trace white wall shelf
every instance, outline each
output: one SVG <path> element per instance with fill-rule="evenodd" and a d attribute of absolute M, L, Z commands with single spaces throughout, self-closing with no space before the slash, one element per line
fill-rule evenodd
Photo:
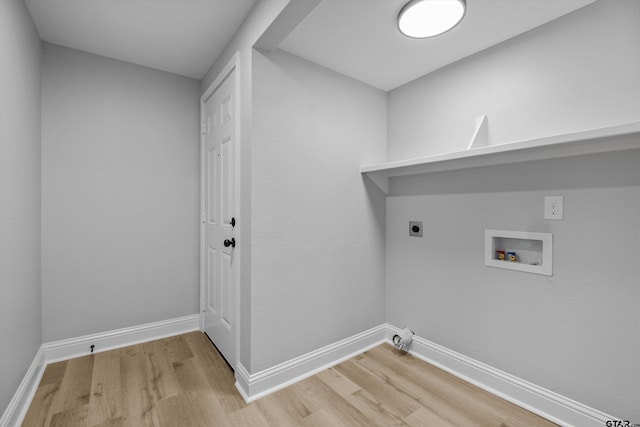
<path fill-rule="evenodd" d="M 467 150 L 366 166 L 361 167 L 361 173 L 369 177 L 385 194 L 389 193 L 389 178 L 468 168 L 546 159 L 616 151 L 636 148 L 640 148 L 640 122 L 634 122 L 570 133 L 494 145 L 485 145 L 486 117 L 481 115 L 476 121 L 476 130 Z"/>
<path fill-rule="evenodd" d="M 486 229 L 485 232 L 485 265 L 500 268 L 552 276 L 552 234 L 548 233 L 528 232 Z M 498 251 L 502 251 L 505 259 L 499 259 Z M 511 260 L 509 256 L 509 253 L 514 254 Z"/>

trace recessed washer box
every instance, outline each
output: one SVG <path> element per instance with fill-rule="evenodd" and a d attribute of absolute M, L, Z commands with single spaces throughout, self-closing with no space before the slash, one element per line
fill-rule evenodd
<path fill-rule="evenodd" d="M 500 268 L 551 276 L 552 272 L 552 233 L 547 233 L 485 229 L 485 265 Z M 498 259 L 501 251 L 505 259 Z M 509 254 L 513 254 L 511 258 L 516 260 L 510 260 Z"/>

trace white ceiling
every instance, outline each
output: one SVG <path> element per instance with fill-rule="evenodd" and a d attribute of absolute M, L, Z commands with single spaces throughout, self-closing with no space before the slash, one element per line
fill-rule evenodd
<path fill-rule="evenodd" d="M 412 39 L 402 36 L 397 29 L 396 17 L 400 9 L 407 0 L 324 0 L 278 45 L 281 49 L 386 91 L 390 90 L 423 75 L 546 23 L 591 3 L 596 0 L 467 0 L 467 14 L 457 27 L 441 36 L 429 39 Z"/>
<path fill-rule="evenodd" d="M 323 0 L 278 46 L 284 50 L 384 90 L 389 90 L 430 72 L 534 28 L 591 3 L 596 0 L 467 0 L 467 14 L 459 26 L 439 37 L 419 40 L 404 37 L 397 31 L 396 18 L 398 11 L 407 0 Z M 257 0 L 25 0 L 42 40 L 52 43 L 199 79 L 203 76 L 239 27 Z"/>
<path fill-rule="evenodd" d="M 43 41 L 89 52 L 194 78 L 201 79 L 244 20 L 257 0 L 25 0 L 27 6 Z"/>

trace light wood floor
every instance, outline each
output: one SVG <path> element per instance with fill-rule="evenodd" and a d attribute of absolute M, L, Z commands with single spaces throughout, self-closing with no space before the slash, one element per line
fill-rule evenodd
<path fill-rule="evenodd" d="M 383 345 L 273 394 L 247 405 L 235 390 L 233 373 L 203 333 L 196 332 L 187 334 L 52 364 L 47 367 L 23 425 L 27 427 L 44 426 L 87 427 L 126 426 L 164 426 L 171 427 L 194 426 L 475 426 L 549 426 L 555 425 L 409 355 L 396 351 L 392 346 Z"/>

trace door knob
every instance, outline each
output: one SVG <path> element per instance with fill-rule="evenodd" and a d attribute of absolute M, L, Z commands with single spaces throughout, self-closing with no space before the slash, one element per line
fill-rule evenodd
<path fill-rule="evenodd" d="M 228 246 L 235 247 L 235 238 L 231 238 L 229 241 L 229 239 L 225 239 L 223 243 L 225 247 L 230 247 Z"/>

